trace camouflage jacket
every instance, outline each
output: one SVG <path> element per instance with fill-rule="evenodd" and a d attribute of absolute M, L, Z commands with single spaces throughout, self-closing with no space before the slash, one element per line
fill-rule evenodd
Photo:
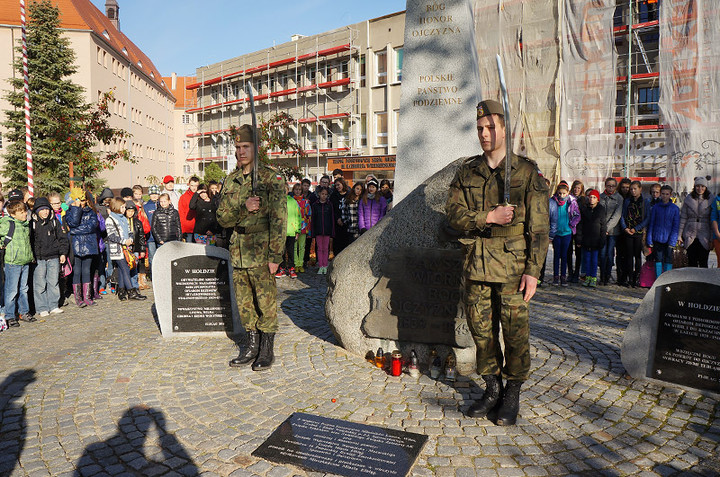
<path fill-rule="evenodd" d="M 485 223 L 488 213 L 503 200 L 505 160 L 492 172 L 484 155 L 467 158 L 460 167 L 451 184 L 446 210 L 450 224 L 455 229 L 464 233 L 460 240 L 465 250 L 465 273 L 467 278 L 480 281 L 504 283 L 518 280 L 523 273 L 538 278 L 546 256 L 549 242 L 548 188 L 535 163 L 528 159 L 513 154 L 510 187 L 510 203 L 516 206 L 512 222 L 506 226 Z"/>
<path fill-rule="evenodd" d="M 252 195 L 252 174 L 245 177 L 239 168 L 228 175 L 225 181 L 217 211 L 217 221 L 223 227 L 233 229 L 230 244 L 231 263 L 234 268 L 252 268 L 266 265 L 270 263 L 280 263 L 285 245 L 287 221 L 287 201 L 285 195 L 285 181 L 275 170 L 263 165 L 258 165 L 256 194 L 260 197 L 260 209 L 255 213 L 249 213 L 245 205 L 246 200 Z"/>

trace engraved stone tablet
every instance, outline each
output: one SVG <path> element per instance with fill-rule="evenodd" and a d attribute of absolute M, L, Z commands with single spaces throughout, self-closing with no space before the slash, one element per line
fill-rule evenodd
<path fill-rule="evenodd" d="M 363 332 L 370 337 L 420 343 L 445 344 L 462 348 L 472 346 L 473 342 L 466 321 L 462 304 L 462 282 L 463 256 L 461 250 L 421 248 L 416 247 L 399 249 L 391 255 L 383 267 L 383 276 L 371 291 L 371 310 L 363 324 Z"/>
<path fill-rule="evenodd" d="M 232 269 L 228 250 L 216 247 L 177 242 L 169 242 L 159 248 L 153 260 L 153 271 L 155 294 L 155 304 L 162 335 L 166 337 L 179 336 L 208 335 L 228 336 L 241 329 L 232 282 Z"/>
<path fill-rule="evenodd" d="M 673 283 L 660 288 L 660 301 L 658 330 L 653 364 L 652 377 L 658 379 L 696 388 L 720 392 L 720 285 L 699 285 L 690 281 L 684 283 Z"/>
<path fill-rule="evenodd" d="M 269 438 L 254 451 L 251 455 L 275 462 L 292 465 L 308 470 L 335 474 L 350 477 L 376 476 L 403 477 L 409 473 L 428 437 L 424 435 L 372 426 L 296 412 L 287 419 L 273 432 Z"/>

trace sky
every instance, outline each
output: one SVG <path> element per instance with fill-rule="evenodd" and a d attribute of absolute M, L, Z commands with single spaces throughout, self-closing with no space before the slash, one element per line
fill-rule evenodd
<path fill-rule="evenodd" d="M 267 0 L 263 1 L 231 0 L 118 0 L 120 28 L 152 61 L 164 77 L 174 72 L 180 75 L 194 76 L 197 68 L 289 41 L 292 34 L 314 35 L 354 23 L 405 10 L 406 0 L 366 0 L 362 1 L 330 0 Z M 93 4 L 104 13 L 105 0 L 92 0 Z"/>

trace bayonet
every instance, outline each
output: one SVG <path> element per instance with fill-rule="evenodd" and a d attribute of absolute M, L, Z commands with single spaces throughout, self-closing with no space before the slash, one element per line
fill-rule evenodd
<path fill-rule="evenodd" d="M 246 88 L 250 103 L 250 109 L 252 118 L 253 138 L 253 147 L 254 155 L 252 175 L 251 179 L 252 183 L 252 195 L 256 197 L 258 156 L 258 144 L 257 123 L 255 110 L 254 97 L 251 82 L 246 83 L 247 88 Z"/>
<path fill-rule="evenodd" d="M 511 123 L 508 94 L 501 60 L 499 55 L 496 55 L 496 59 L 499 79 L 502 96 L 504 114 L 505 130 L 505 144 L 506 148 L 505 163 L 504 188 L 504 201 L 503 206 L 511 206 L 510 201 L 511 166 L 512 152 Z"/>

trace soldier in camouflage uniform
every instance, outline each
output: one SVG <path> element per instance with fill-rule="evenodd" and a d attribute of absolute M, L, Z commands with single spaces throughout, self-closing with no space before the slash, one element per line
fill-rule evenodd
<path fill-rule="evenodd" d="M 233 230 L 229 247 L 233 269 L 233 280 L 241 321 L 248 335 L 248 345 L 236 358 L 230 361 L 230 366 L 237 367 L 253 362 L 252 369 L 256 371 L 269 369 L 274 361 L 274 337 L 278 328 L 276 296 L 277 290 L 274 276 L 281 261 L 285 243 L 287 215 L 287 204 L 285 194 L 285 181 L 278 172 L 269 167 L 259 164 L 255 165 L 253 129 L 244 124 L 238 130 L 235 140 L 238 168 L 226 177 L 217 213 L 217 220 L 221 226 Z M 253 196 L 253 167 L 257 167 L 257 182 Z"/>
<path fill-rule="evenodd" d="M 497 205 L 503 201 L 506 150 L 504 112 L 500 103 L 490 100 L 478 103 L 477 120 L 478 135 L 484 154 L 466 159 L 451 184 L 446 209 L 451 226 L 465 233 L 460 240 L 465 248 L 465 301 L 468 324 L 477 348 L 477 371 L 486 383 L 486 389 L 482 399 L 474 403 L 467 412 L 469 416 L 479 418 L 497 410 L 497 425 L 514 425 L 518 415 L 520 386 L 527 378 L 530 370 L 528 303 L 534 294 L 549 243 L 548 188 L 535 163 L 528 159 L 512 154 L 510 189 L 510 206 Z M 504 357 L 499 340 L 500 325 L 503 333 Z M 501 372 L 508 381 L 503 387 Z"/>

